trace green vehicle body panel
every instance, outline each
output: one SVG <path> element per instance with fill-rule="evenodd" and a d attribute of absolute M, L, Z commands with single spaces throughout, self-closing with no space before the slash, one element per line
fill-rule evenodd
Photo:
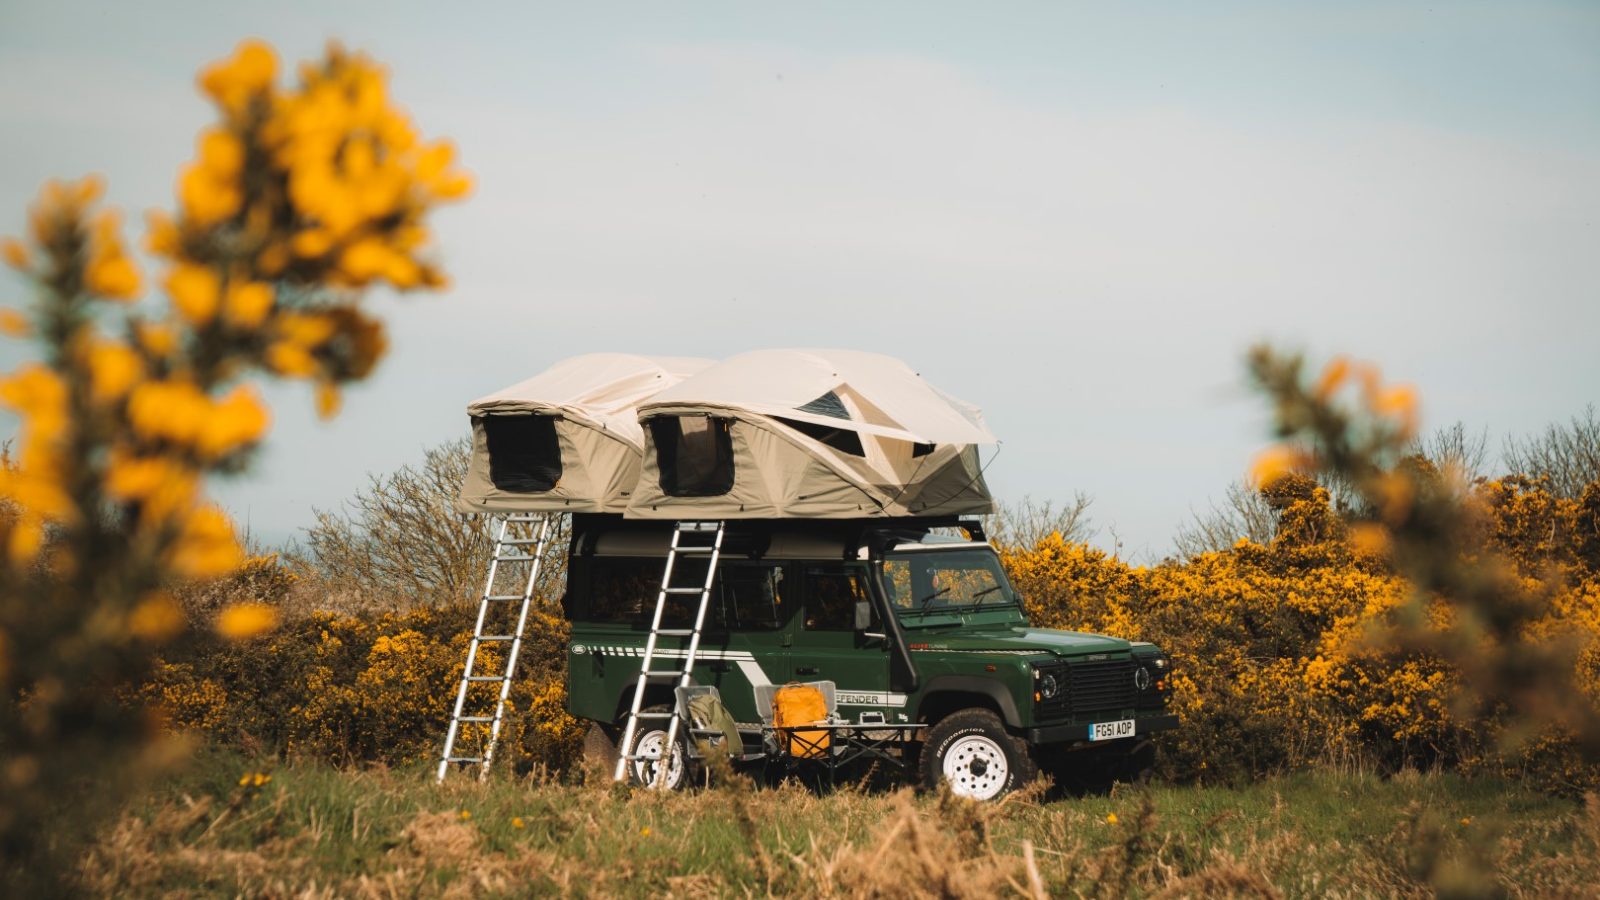
<path fill-rule="evenodd" d="M 1024 734 L 1044 724 L 1052 734 L 1087 735 L 1089 724 L 1117 719 L 1139 719 L 1139 734 L 1174 724 L 1162 705 L 1101 709 L 1082 715 L 1037 716 L 1034 692 L 1037 667 L 1091 659 L 1102 662 L 1151 661 L 1162 655 L 1155 647 L 1107 636 L 1029 626 L 1017 604 L 954 612 L 899 612 L 897 630 L 917 674 L 914 685 L 895 675 L 896 630 L 881 620 L 888 608 L 871 561 L 830 559 L 750 559 L 731 556 L 720 568 L 714 596 L 728 572 L 745 569 L 731 578 L 774 577 L 782 587 L 782 608 L 771 623 L 759 628 L 720 628 L 713 622 L 703 634 L 693 673 L 696 684 L 716 686 L 725 705 L 742 726 L 760 723 L 753 694 L 757 684 L 825 680 L 834 681 L 839 715 L 860 722 L 862 714 L 881 714 L 886 722 L 928 722 L 957 709 L 978 705 L 994 708 L 1010 728 Z M 639 672 L 648 631 L 645 622 L 601 622 L 585 617 L 579 597 L 568 643 L 568 709 L 575 716 L 614 726 L 622 721 Z M 873 625 L 868 629 L 829 630 L 815 627 L 807 606 L 831 579 L 855 579 L 872 593 Z M 664 655 L 681 654 L 688 638 L 661 637 L 657 648 Z M 645 705 L 670 702 L 671 685 L 652 685 Z M 659 572 L 640 601 L 646 614 L 654 605 Z"/>

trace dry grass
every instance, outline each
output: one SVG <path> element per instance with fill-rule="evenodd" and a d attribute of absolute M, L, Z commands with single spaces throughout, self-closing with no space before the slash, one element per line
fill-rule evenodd
<path fill-rule="evenodd" d="M 1083 798 L 1052 798 L 1033 790 L 988 807 L 949 797 L 847 790 L 821 797 L 793 784 L 769 789 L 726 774 L 714 788 L 673 795 L 626 791 L 594 776 L 569 785 L 542 778 L 433 786 L 421 769 L 340 771 L 321 765 L 285 765 L 263 786 L 237 784 L 252 769 L 237 755 L 200 758 L 189 773 L 154 790 L 101 832 L 80 858 L 79 885 L 94 896 L 451 897 L 537 894 L 725 896 L 808 894 L 823 897 L 1004 896 L 1147 897 L 1585 896 L 1600 882 L 1600 800 L 1577 803 L 1537 795 L 1508 783 L 1435 775 L 1392 778 L 1330 773 L 1285 776 L 1238 788 L 1161 786 Z"/>

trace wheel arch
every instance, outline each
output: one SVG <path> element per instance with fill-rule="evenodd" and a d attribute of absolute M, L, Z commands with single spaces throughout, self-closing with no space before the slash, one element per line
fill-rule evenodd
<path fill-rule="evenodd" d="M 996 680 L 973 676 L 953 675 L 941 675 L 929 679 L 918 705 L 918 719 L 931 725 L 954 712 L 971 708 L 986 708 L 996 713 L 1008 728 L 1021 728 L 1023 724 L 1011 694 Z"/>

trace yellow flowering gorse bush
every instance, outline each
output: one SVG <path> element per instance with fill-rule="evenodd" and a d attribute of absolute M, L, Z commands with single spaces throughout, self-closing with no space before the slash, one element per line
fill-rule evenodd
<path fill-rule="evenodd" d="M 385 350 L 382 326 L 359 307 L 364 289 L 381 284 L 399 290 L 440 287 L 444 277 L 428 256 L 427 216 L 437 205 L 463 197 L 469 187 L 447 143 L 425 143 L 387 96 L 383 69 L 334 45 L 321 60 L 300 66 L 297 85 L 283 88 L 276 54 L 253 40 L 201 74 L 200 87 L 218 109 L 218 123 L 198 136 L 195 159 L 178 178 L 176 211 L 150 213 L 146 245 L 159 270 L 148 280 L 129 251 L 119 211 L 99 206 L 106 187 L 97 177 L 46 184 L 30 214 L 25 238 L 0 241 L 0 256 L 36 290 L 33 309 L 0 311 L 0 332 L 37 341 L 38 356 L 0 379 L 0 402 L 21 417 L 15 452 L 0 472 L 0 692 L 30 697 L 27 704 L 0 703 L 0 738 L 8 760 L 0 779 L 0 862 L 38 846 L 31 826 L 41 805 L 57 801 L 60 784 L 122 764 L 119 743 L 139 744 L 149 732 L 142 713 L 110 704 L 108 687 L 144 671 L 151 648 L 174 637 L 184 621 L 169 592 L 175 585 L 230 573 L 244 560 L 231 522 L 203 493 L 206 476 L 243 472 L 271 421 L 252 376 L 310 379 L 323 414 L 337 410 L 340 384 L 366 377 Z M 220 610 L 214 625 L 225 636 L 242 640 L 271 628 L 277 613 L 258 604 Z M 142 303 L 148 281 L 162 286 L 166 305 Z"/>

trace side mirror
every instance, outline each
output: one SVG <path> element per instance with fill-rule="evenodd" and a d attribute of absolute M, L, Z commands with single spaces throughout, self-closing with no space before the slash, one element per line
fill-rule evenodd
<path fill-rule="evenodd" d="M 866 631 L 871 627 L 873 618 L 871 606 L 868 601 L 859 601 L 855 604 L 854 619 L 854 626 L 856 631 Z"/>

